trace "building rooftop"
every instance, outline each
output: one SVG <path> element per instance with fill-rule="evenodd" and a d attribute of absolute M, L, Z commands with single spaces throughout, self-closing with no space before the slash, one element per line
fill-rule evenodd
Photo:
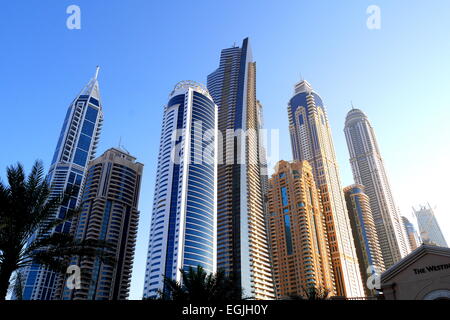
<path fill-rule="evenodd" d="M 180 91 L 184 91 L 190 88 L 191 88 L 200 93 L 206 96 L 212 100 L 212 98 L 210 95 L 208 90 L 205 85 L 202 84 L 195 81 L 189 80 L 184 80 L 177 83 L 172 91 L 169 96 L 169 98 L 180 93 Z"/>
<path fill-rule="evenodd" d="M 301 80 L 301 81 L 296 84 L 295 83 L 294 91 L 294 95 L 300 93 L 306 92 L 309 93 L 313 92 L 312 86 L 311 85 L 308 81 L 304 80 Z"/>
<path fill-rule="evenodd" d="M 347 126 L 352 124 L 357 121 L 364 119 L 368 119 L 364 112 L 362 110 L 355 108 L 351 107 L 353 108 L 348 112 L 346 117 L 345 124 Z"/>
<path fill-rule="evenodd" d="M 450 248 L 436 246 L 432 245 L 423 244 L 405 257 L 393 265 L 381 275 L 381 281 L 386 282 L 388 281 L 400 272 L 427 254 L 435 254 L 443 256 L 447 256 L 450 257 Z"/>

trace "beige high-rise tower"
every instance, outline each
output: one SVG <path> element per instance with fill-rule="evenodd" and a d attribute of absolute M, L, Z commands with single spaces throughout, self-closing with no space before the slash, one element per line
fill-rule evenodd
<path fill-rule="evenodd" d="M 355 184 L 345 188 L 344 193 L 355 242 L 355 246 L 360 266 L 361 274 L 365 291 L 367 296 L 374 296 L 378 294 L 375 288 L 368 283 L 370 276 L 375 275 L 380 276 L 385 271 L 384 264 L 377 234 L 370 206 L 369 198 L 364 192 L 364 186 Z"/>
<path fill-rule="evenodd" d="M 326 219 L 327 231 L 333 266 L 337 295 L 351 297 L 360 297 L 364 296 L 361 278 L 349 220 L 345 204 L 331 132 L 323 102 L 319 95 L 315 92 L 307 81 L 302 81 L 295 85 L 294 95 L 289 102 L 288 108 L 291 140 L 294 160 L 306 160 L 311 164 L 316 183 L 321 192 L 322 202 Z"/>
<path fill-rule="evenodd" d="M 326 225 L 319 191 L 316 187 L 313 175 L 312 168 L 307 161 L 295 162 L 279 161 L 269 181 L 269 236 L 271 244 L 271 252 L 273 263 L 273 272 L 277 298 L 280 299 L 291 296 L 300 296 L 307 297 L 311 289 L 319 293 L 326 293 L 330 296 L 335 295 L 335 288 L 333 280 L 333 270 L 326 232 Z"/>
<path fill-rule="evenodd" d="M 81 213 L 72 224 L 72 231 L 77 239 L 84 240 L 102 240 L 107 241 L 111 244 L 111 248 L 106 249 L 110 255 L 116 257 L 115 265 L 110 265 L 101 262 L 99 258 L 75 257 L 71 260 L 71 264 L 81 267 L 81 289 L 69 289 L 64 283 L 60 283 L 58 295 L 58 299 L 69 300 L 124 300 L 128 298 L 137 232 L 139 218 L 138 201 L 143 169 L 143 164 L 136 162 L 136 158 L 124 151 L 116 148 L 111 148 L 102 155 L 89 163 L 81 204 Z"/>
<path fill-rule="evenodd" d="M 370 205 L 376 227 L 384 262 L 386 268 L 388 268 L 406 256 L 410 250 L 405 231 L 397 208 L 395 202 L 383 161 L 377 142 L 374 131 L 367 117 L 361 110 L 352 108 L 348 113 L 346 118 L 344 130 L 350 155 L 350 162 L 355 183 L 363 185 L 370 201 Z"/>

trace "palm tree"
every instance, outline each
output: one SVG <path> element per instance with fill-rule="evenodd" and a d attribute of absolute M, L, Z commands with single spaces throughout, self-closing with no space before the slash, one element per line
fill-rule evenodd
<path fill-rule="evenodd" d="M 320 287 L 308 287 L 308 289 L 303 288 L 304 291 L 308 300 L 326 300 L 328 297 L 330 292 L 328 289 L 318 286 Z"/>
<path fill-rule="evenodd" d="M 24 275 L 23 274 L 19 268 L 14 274 L 11 281 L 12 283 L 12 287 L 11 285 L 10 290 L 14 295 L 16 300 L 23 300 L 23 292 L 25 281 Z"/>
<path fill-rule="evenodd" d="M 288 298 L 291 300 L 327 300 L 329 296 L 330 292 L 329 290 L 323 287 L 319 286 L 320 287 L 310 286 L 306 288 L 302 286 L 302 289 L 304 293 L 303 295 L 292 295 Z"/>
<path fill-rule="evenodd" d="M 0 300 L 5 300 L 12 275 L 20 273 L 21 269 L 35 263 L 43 265 L 54 271 L 65 272 L 71 257 L 76 256 L 99 257 L 104 263 L 113 264 L 114 260 L 104 250 L 110 246 L 107 242 L 96 240 L 76 240 L 72 234 L 66 233 L 52 232 L 57 225 L 72 220 L 79 212 L 79 210 L 69 210 L 64 217 L 54 217 L 57 208 L 63 204 L 67 204 L 69 200 L 78 190 L 68 190 L 59 196 L 52 196 L 50 188 L 43 174 L 44 170 L 42 162 L 36 161 L 33 166 L 30 174 L 26 177 L 23 167 L 20 163 L 7 168 L 7 175 L 8 185 L 3 184 L 0 180 Z"/>
<path fill-rule="evenodd" d="M 236 286 L 232 278 L 228 277 L 223 270 L 213 273 L 208 274 L 201 266 L 197 266 L 196 270 L 191 267 L 188 270 L 180 269 L 182 279 L 181 283 L 169 278 L 164 277 L 164 281 L 165 289 L 159 293 L 161 299 L 165 300 L 186 301 L 209 302 L 216 302 L 241 299 L 242 295 L 242 290 Z"/>

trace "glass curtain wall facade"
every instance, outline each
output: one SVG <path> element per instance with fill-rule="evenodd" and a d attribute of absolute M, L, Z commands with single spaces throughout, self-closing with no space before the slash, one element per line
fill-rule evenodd
<path fill-rule="evenodd" d="M 98 67 L 96 75 L 72 102 L 68 108 L 48 175 L 48 181 L 51 187 L 52 196 L 57 196 L 69 188 L 74 188 L 74 194 L 69 201 L 56 210 L 55 216 L 63 217 L 69 208 L 73 209 L 80 204 L 82 189 L 84 183 L 88 162 L 94 159 L 98 144 L 103 121 L 102 105 L 97 77 L 98 73 Z M 34 263 L 25 272 L 25 281 L 23 299 L 28 300 L 52 300 L 56 291 L 56 285 L 59 275 L 38 264 Z M 71 223 L 67 222 L 56 227 L 50 232 L 70 232 Z M 41 236 L 38 232 L 34 237 Z"/>
<path fill-rule="evenodd" d="M 208 273 L 216 272 L 216 224 L 217 196 L 216 188 L 217 172 L 217 108 L 207 90 L 201 85 L 191 81 L 183 81 L 178 84 L 170 95 L 168 104 L 164 107 L 164 113 L 158 161 L 158 165 L 150 232 L 150 236 L 143 297 L 156 297 L 159 291 L 164 292 L 164 276 L 181 282 L 180 268 L 186 270 L 200 266 Z"/>

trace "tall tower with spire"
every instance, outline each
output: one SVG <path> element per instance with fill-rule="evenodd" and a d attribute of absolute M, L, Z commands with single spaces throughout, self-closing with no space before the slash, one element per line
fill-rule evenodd
<path fill-rule="evenodd" d="M 60 194 L 69 188 L 74 188 L 74 194 L 68 203 L 59 207 L 55 212 L 55 217 L 63 217 L 68 210 L 76 207 L 80 204 L 83 184 L 85 179 L 88 162 L 94 159 L 99 141 L 103 118 L 102 106 L 98 81 L 99 66 L 97 67 L 95 75 L 70 104 L 66 114 L 54 154 L 47 178 L 53 195 Z M 58 274 L 38 264 L 33 264 L 25 273 L 26 280 L 22 297 L 27 300 L 51 300 L 54 296 Z M 50 232 L 59 232 L 68 233 L 70 229 L 70 221 L 58 226 Z M 43 236 L 38 233 L 35 237 Z"/>
<path fill-rule="evenodd" d="M 394 199 L 377 142 L 374 131 L 366 115 L 359 109 L 352 108 L 348 113 L 346 118 L 344 130 L 350 155 L 350 161 L 355 183 L 363 185 L 370 200 L 370 205 L 376 227 L 384 262 L 387 269 L 409 253 L 409 246 L 399 213 L 395 204 Z"/>
<path fill-rule="evenodd" d="M 321 98 L 305 79 L 295 85 L 294 95 L 289 102 L 288 109 L 291 141 L 294 160 L 307 160 L 313 168 L 313 174 L 320 192 L 327 228 L 328 240 L 331 255 L 337 295 L 351 297 L 360 297 L 364 296 L 358 260 L 354 244 L 349 218 L 347 212 L 339 175 L 338 167 L 329 123 L 324 105 Z"/>

